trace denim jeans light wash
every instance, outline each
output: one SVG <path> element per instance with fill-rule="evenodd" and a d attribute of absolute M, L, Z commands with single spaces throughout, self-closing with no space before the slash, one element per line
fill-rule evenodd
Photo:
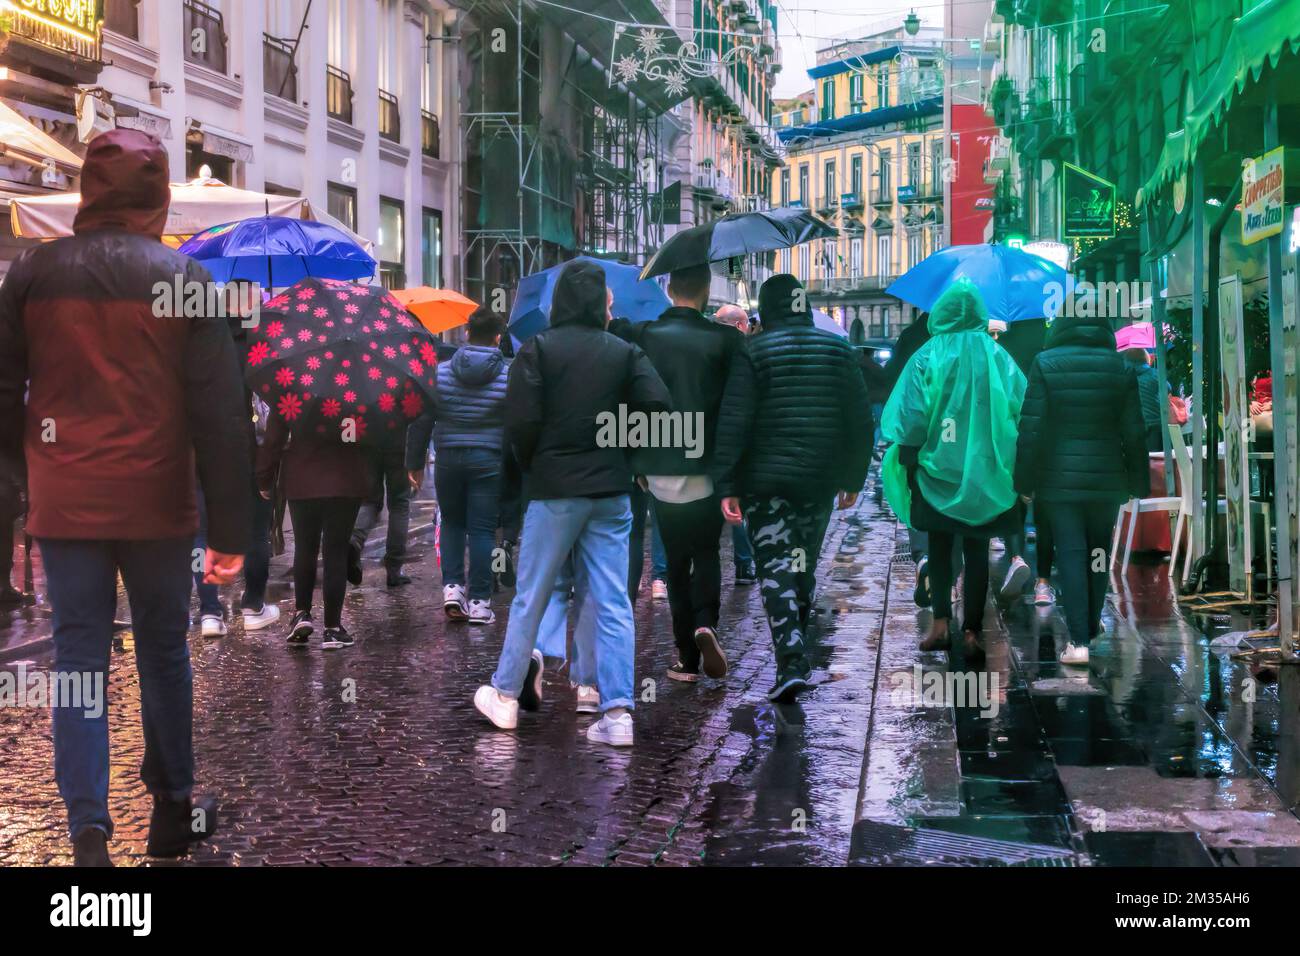
<path fill-rule="evenodd" d="M 524 519 L 517 572 L 517 589 L 510 611 L 505 641 L 491 684 L 505 697 L 517 697 L 526 678 L 530 656 L 537 642 L 543 618 L 556 593 L 560 573 L 571 553 L 576 589 L 586 597 L 580 602 L 580 618 L 589 616 L 594 633 L 594 683 L 600 691 L 602 710 L 633 707 L 635 634 L 631 604 L 627 596 L 628 544 L 632 518 L 628 495 L 608 497 L 535 500 L 529 503 Z M 588 677 L 591 669 L 584 661 L 580 662 Z"/>
<path fill-rule="evenodd" d="M 755 562 L 753 549 L 750 541 L 747 527 L 742 520 L 741 524 L 729 525 L 733 544 L 733 557 L 736 567 L 748 566 L 752 568 Z"/>
<path fill-rule="evenodd" d="M 577 617 L 574 634 L 574 650 L 569 672 L 571 684 L 595 687 L 597 680 L 595 665 L 595 628 L 596 606 L 592 600 L 585 580 L 579 584 L 576 578 L 573 559 L 571 554 L 566 560 L 558 576 L 540 625 L 536 646 L 547 657 L 563 660 L 567 657 L 567 623 L 571 592 Z"/>
<path fill-rule="evenodd" d="M 192 675 L 187 639 L 191 576 L 191 538 L 131 541 L 38 539 L 53 615 L 56 672 L 95 675 L 105 693 L 116 606 L 116 579 L 120 571 L 128 596 L 139 680 L 144 743 L 140 775 L 148 792 L 177 800 L 188 798 L 193 787 L 192 712 Z M 52 706 L 56 783 L 67 808 L 70 835 L 74 838 L 89 827 L 98 827 L 111 837 L 113 827 L 108 808 L 110 754 L 107 707 L 96 713 L 81 706 Z"/>
<path fill-rule="evenodd" d="M 468 595 L 471 600 L 489 600 L 493 591 L 492 557 L 498 520 L 501 480 L 501 453 L 490 449 L 470 447 L 451 447 L 437 450 L 434 468 L 435 485 L 442 522 L 440 536 L 442 585 L 466 585 L 465 551 L 467 538 L 469 553 Z"/>

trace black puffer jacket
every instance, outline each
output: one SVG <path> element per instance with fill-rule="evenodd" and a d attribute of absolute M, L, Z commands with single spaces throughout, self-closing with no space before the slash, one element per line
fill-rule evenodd
<path fill-rule="evenodd" d="M 529 499 L 601 497 L 627 493 L 634 479 L 623 446 L 598 441 L 601 412 L 618 416 L 620 404 L 630 410 L 650 413 L 671 409 L 670 393 L 642 350 L 605 331 L 606 287 L 604 270 L 596 263 L 574 262 L 564 268 L 553 292 L 550 327 L 523 344 L 510 368 L 506 397 L 505 434 L 524 473 L 524 492 Z"/>
<path fill-rule="evenodd" d="M 1115 335 L 1104 317 L 1063 317 L 1056 320 L 1047 334 L 1046 348 L 1033 360 L 1020 420 L 1015 479 L 1017 492 L 1048 502 L 1121 501 L 1148 493 L 1149 486 L 1148 460 L 1137 382 L 1116 350 Z"/>
<path fill-rule="evenodd" d="M 733 366 L 740 361 L 745 349 L 745 339 L 736 328 L 708 320 L 695 308 L 671 307 L 653 322 L 635 323 L 615 319 L 609 331 L 642 348 L 670 391 L 674 413 L 692 416 L 689 426 L 695 447 L 642 448 L 632 451 L 631 464 L 639 475 L 704 475 L 715 450 L 715 433 L 724 390 Z M 702 414 L 703 428 L 697 436 L 694 430 L 697 414 Z"/>
<path fill-rule="evenodd" d="M 811 313 L 762 316 L 763 330 L 749 340 L 748 361 L 740 361 L 727 386 L 716 437 L 717 449 L 710 471 L 717 493 L 723 497 L 743 494 L 780 495 L 802 500 L 826 498 L 841 490 L 857 492 L 863 486 L 870 458 L 873 426 L 865 385 L 852 347 L 842 339 L 814 328 Z"/>

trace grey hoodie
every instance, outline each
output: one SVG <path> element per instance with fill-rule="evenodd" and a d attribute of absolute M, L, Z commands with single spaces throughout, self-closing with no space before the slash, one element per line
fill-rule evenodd
<path fill-rule="evenodd" d="M 436 379 L 437 393 L 434 414 L 433 440 L 435 452 L 452 447 L 480 447 L 500 452 L 503 446 L 504 407 L 508 369 L 508 363 L 498 348 L 465 344 L 451 358 L 438 366 Z"/>

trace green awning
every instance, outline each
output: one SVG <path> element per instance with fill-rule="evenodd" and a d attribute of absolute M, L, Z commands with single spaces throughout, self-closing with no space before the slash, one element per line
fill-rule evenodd
<path fill-rule="evenodd" d="M 1182 175 L 1193 159 L 1205 138 L 1218 124 L 1236 96 L 1258 79 L 1266 63 L 1274 68 L 1285 52 L 1300 53 L 1300 0 L 1266 0 L 1238 19 L 1224 47 L 1218 68 L 1186 118 L 1183 128 L 1168 134 L 1155 171 L 1139 191 L 1136 200 L 1140 209 L 1146 198 L 1157 195 L 1167 184 Z"/>

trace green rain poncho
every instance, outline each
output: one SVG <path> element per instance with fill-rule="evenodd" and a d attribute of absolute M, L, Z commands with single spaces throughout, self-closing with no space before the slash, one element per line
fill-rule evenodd
<path fill-rule="evenodd" d="M 939 297 L 927 321 L 931 337 L 907 362 L 882 414 L 882 435 L 893 444 L 883 462 L 884 493 L 896 514 L 910 526 L 911 498 L 906 469 L 899 457 L 899 445 L 917 446 L 917 484 L 931 507 L 952 519 L 975 527 L 994 520 L 1016 503 L 1013 476 L 1018 432 L 1017 427 L 1027 381 L 1009 354 L 989 335 L 987 313 L 977 289 L 967 280 L 958 280 Z"/>

